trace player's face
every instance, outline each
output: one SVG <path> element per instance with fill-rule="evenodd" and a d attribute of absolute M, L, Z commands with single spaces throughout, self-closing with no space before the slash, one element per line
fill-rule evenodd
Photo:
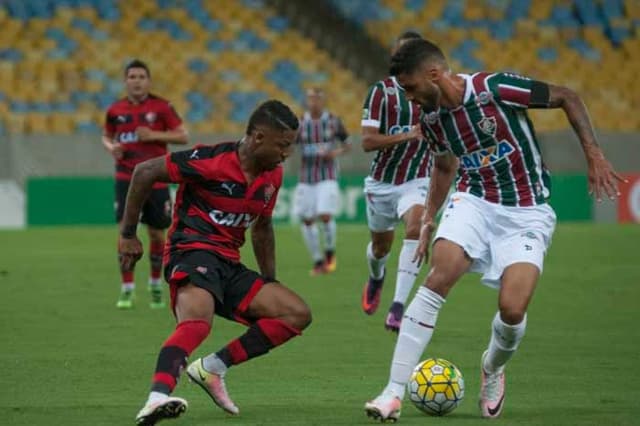
<path fill-rule="evenodd" d="M 422 109 L 427 112 L 433 111 L 438 108 L 440 100 L 440 90 L 436 83 L 435 83 L 439 77 L 439 72 L 432 68 L 424 64 L 412 73 L 404 73 L 397 76 L 398 83 L 404 88 L 407 98 L 421 105 Z"/>
<path fill-rule="evenodd" d="M 294 130 L 279 130 L 265 126 L 254 129 L 254 136 L 256 144 L 256 148 L 253 154 L 259 164 L 266 170 L 273 170 L 286 160 L 290 154 L 298 132 Z"/>
<path fill-rule="evenodd" d="M 324 108 L 324 95 L 320 92 L 311 91 L 307 93 L 306 102 L 310 112 L 317 113 L 321 112 Z"/>
<path fill-rule="evenodd" d="M 130 97 L 138 98 L 146 96 L 149 92 L 151 83 L 151 81 L 145 69 L 143 68 L 130 68 L 127 73 L 125 79 L 125 83 L 127 92 Z"/>

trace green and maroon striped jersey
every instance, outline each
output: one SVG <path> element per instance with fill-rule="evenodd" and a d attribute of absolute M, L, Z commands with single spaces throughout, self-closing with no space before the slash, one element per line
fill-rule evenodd
<path fill-rule="evenodd" d="M 348 134 L 340 118 L 328 111 L 324 111 L 318 119 L 313 119 L 308 111 L 301 118 L 297 141 L 301 151 L 302 158 L 299 173 L 299 182 L 310 183 L 315 183 L 326 180 L 336 180 L 338 176 L 338 159 L 326 159 L 322 156 L 328 151 L 334 150 L 338 144 L 347 144 Z"/>
<path fill-rule="evenodd" d="M 435 153 L 449 151 L 461 160 L 456 185 L 458 191 L 470 193 L 491 202 L 509 206 L 530 206 L 545 203 L 550 191 L 550 176 L 544 164 L 533 126 L 527 114 L 531 92 L 532 80 L 515 74 L 478 72 L 472 75 L 458 74 L 466 80 L 466 88 L 462 105 L 452 110 L 444 109 L 423 115 L 422 128 Z"/>
<path fill-rule="evenodd" d="M 409 132 L 412 126 L 420 123 L 421 110 L 418 104 L 408 101 L 403 90 L 398 84 L 394 77 L 388 77 L 371 86 L 364 104 L 361 125 L 365 127 L 373 127 L 378 128 L 379 133 L 389 135 Z M 428 176 L 429 172 L 430 154 L 428 144 L 423 140 L 414 139 L 377 152 L 370 169 L 370 176 L 377 181 L 398 185 L 417 178 Z"/>

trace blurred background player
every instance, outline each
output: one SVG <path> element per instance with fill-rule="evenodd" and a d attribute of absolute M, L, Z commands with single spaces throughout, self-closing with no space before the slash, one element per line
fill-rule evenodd
<path fill-rule="evenodd" d="M 301 119 L 297 142 L 301 152 L 301 164 L 294 196 L 294 213 L 302 222 L 301 228 L 304 240 L 314 263 L 310 274 L 315 275 L 335 271 L 337 263 L 335 254 L 336 242 L 336 223 L 334 218 L 340 201 L 340 194 L 337 180 L 339 167 L 337 157 L 349 151 L 348 134 L 340 118 L 325 109 L 325 92 L 319 88 L 309 88 L 306 94 L 307 109 Z M 316 219 L 320 220 L 324 238 L 324 257 L 321 251 L 319 233 L 316 224 Z"/>
<path fill-rule="evenodd" d="M 150 93 L 151 83 L 151 76 L 148 66 L 140 60 L 134 60 L 126 66 L 124 73 L 124 81 L 127 93 L 126 97 L 113 103 L 108 109 L 102 139 L 102 143 L 115 159 L 116 166 L 115 181 L 115 203 L 116 221 L 120 224 L 124 209 L 125 199 L 134 167 L 144 161 L 167 153 L 167 144 L 187 144 L 187 133 L 181 119 L 168 101 Z M 149 281 L 152 308 L 163 308 L 161 281 L 162 257 L 165 239 L 164 230 L 170 225 L 171 205 L 169 190 L 166 183 L 157 182 L 143 207 L 141 222 L 147 225 L 149 237 L 149 256 L 151 269 Z M 126 269 L 120 268 L 122 282 L 120 295 L 116 306 L 121 309 L 130 309 L 133 305 L 135 283 L 133 267 Z"/>
<path fill-rule="evenodd" d="M 391 59 L 391 72 L 406 91 L 408 98 L 420 103 L 424 112 L 422 127 L 436 155 L 416 258 L 418 265 L 426 257 L 435 225 L 435 217 L 446 198 L 457 171 L 456 191 L 451 195 L 434 239 L 430 273 L 406 311 L 395 348 L 388 385 L 379 396 L 364 406 L 369 416 L 382 420 L 398 420 L 407 381 L 432 336 L 438 314 L 449 292 L 465 272 L 481 272 L 483 283 L 499 289 L 498 311 L 493 318 L 488 346 L 481 358 L 480 408 L 482 417 L 493 418 L 500 416 L 505 400 L 505 365 L 516 351 L 525 333 L 528 307 L 543 267 L 543 261 L 556 224 L 556 215 L 547 202 L 550 195 L 549 174 L 544 164 L 534 128 L 527 114 L 527 108 L 562 108 L 579 139 L 587 161 L 590 191 L 600 201 L 602 194 L 614 199 L 618 194 L 617 183 L 623 180 L 613 169 L 598 145 L 586 107 L 580 97 L 570 89 L 508 73 L 453 74 L 443 53 L 438 46 L 425 40 L 412 40 L 401 47 Z"/>
<path fill-rule="evenodd" d="M 136 228 L 145 198 L 149 195 L 155 182 L 172 182 L 180 184 L 176 197 L 176 208 L 166 250 L 165 277 L 171 288 L 171 305 L 178 325 L 160 350 L 149 398 L 136 417 L 137 425 L 152 425 L 161 419 L 177 417 L 187 409 L 187 401 L 170 396 L 191 354 L 209 334 L 214 314 L 247 325 L 247 331 L 217 352 L 196 360 L 187 367 L 187 375 L 206 392 L 218 406 L 230 414 L 239 414 L 239 409 L 227 394 L 224 378 L 228 368 L 264 354 L 301 333 L 311 322 L 311 311 L 301 298 L 276 280 L 275 245 L 272 215 L 283 176 L 282 163 L 289 155 L 297 136 L 298 120 L 288 106 L 275 99 L 261 104 L 250 116 L 244 138 L 238 142 L 204 145 L 144 162 L 136 167 L 127 197 L 119 247 L 124 266 L 128 267 L 142 256 L 142 245 L 136 236 Z M 249 269 L 240 262 L 240 251 L 248 227 L 251 227 L 252 246 L 260 273 Z"/>
<path fill-rule="evenodd" d="M 419 267 L 412 260 L 419 238 L 420 222 L 424 209 L 424 203 L 427 193 L 430 158 L 427 144 L 423 141 L 419 128 L 420 106 L 408 100 L 392 75 L 372 85 L 364 103 L 362 119 L 362 146 L 366 152 L 377 151 L 364 185 L 368 226 L 371 233 L 371 239 L 366 252 L 369 270 L 369 278 L 362 293 L 362 308 L 366 314 L 373 315 L 377 310 L 386 273 L 385 265 L 394 239 L 394 229 L 400 220 L 404 221 L 405 235 L 399 256 L 395 290 L 392 304 L 385 320 L 385 328 L 397 333 L 402 317 L 405 304 L 419 271 Z M 417 32 L 407 31 L 400 36 L 392 49 L 392 53 L 406 41 L 421 38 Z"/>

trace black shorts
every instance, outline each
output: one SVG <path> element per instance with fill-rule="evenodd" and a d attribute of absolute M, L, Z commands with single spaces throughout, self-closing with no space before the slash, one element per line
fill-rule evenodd
<path fill-rule="evenodd" d="M 249 269 L 241 263 L 235 263 L 218 256 L 212 252 L 203 250 L 192 250 L 171 253 L 164 270 L 165 278 L 170 285 L 171 307 L 174 312 L 178 287 L 189 283 L 206 290 L 213 295 L 215 303 L 215 314 L 231 320 L 246 324 L 253 321 L 245 316 L 247 308 L 257 293 L 265 283 L 265 279 L 259 273 Z"/>
<path fill-rule="evenodd" d="M 169 227 L 171 223 L 171 200 L 168 187 L 163 189 L 153 189 L 149 197 L 143 206 L 141 220 L 141 222 L 153 228 L 161 229 L 165 229 Z M 123 217 L 126 198 L 129 186 L 129 181 L 121 180 L 116 180 L 115 185 L 115 206 L 116 222 L 119 223 Z"/>

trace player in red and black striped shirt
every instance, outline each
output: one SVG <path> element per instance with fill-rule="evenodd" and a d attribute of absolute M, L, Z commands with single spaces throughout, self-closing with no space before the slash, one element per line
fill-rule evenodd
<path fill-rule="evenodd" d="M 116 221 L 120 224 L 123 215 L 125 198 L 134 168 L 138 164 L 146 160 L 167 154 L 167 143 L 180 144 L 187 144 L 187 133 L 179 116 L 168 101 L 150 93 L 151 75 L 147 66 L 143 61 L 135 60 L 127 65 L 124 72 L 127 96 L 111 105 L 107 112 L 102 143 L 114 158 L 116 163 L 115 203 Z M 154 185 L 153 190 L 142 210 L 142 222 L 146 224 L 149 232 L 151 273 L 149 281 L 152 299 L 151 307 L 156 308 L 164 307 L 161 288 L 162 252 L 164 245 L 164 230 L 170 225 L 171 203 L 167 183 L 158 182 Z M 121 268 L 122 285 L 120 297 L 117 303 L 118 308 L 126 309 L 132 307 L 134 290 L 134 270 Z"/>
<path fill-rule="evenodd" d="M 282 163 L 289 155 L 297 134 L 298 120 L 289 108 L 281 102 L 272 100 L 261 104 L 251 116 L 245 136 L 241 141 L 225 143 L 212 146 L 200 145 L 190 150 L 147 161 L 136 167 L 129 191 L 121 230 L 120 251 L 125 268 L 134 262 L 142 255 L 142 246 L 135 233 L 140 211 L 155 182 L 174 182 L 179 184 L 173 220 L 165 253 L 165 276 L 170 286 L 172 307 L 178 323 L 176 329 L 164 344 L 160 352 L 149 398 L 135 420 L 140 425 L 150 425 L 163 418 L 177 417 L 188 407 L 185 400 L 170 396 L 188 357 L 209 334 L 214 314 L 249 325 L 247 332 L 215 353 L 194 361 L 187 369 L 188 376 L 206 391 L 216 404 L 230 414 L 238 414 L 238 409 L 225 391 L 224 376 L 229 367 L 265 353 L 300 333 L 311 321 L 310 310 L 302 299 L 275 279 L 275 244 L 271 216 L 282 181 Z M 244 243 L 246 230 L 251 226 L 253 248 L 260 272 L 251 271 L 241 263 L 239 249 Z"/>

